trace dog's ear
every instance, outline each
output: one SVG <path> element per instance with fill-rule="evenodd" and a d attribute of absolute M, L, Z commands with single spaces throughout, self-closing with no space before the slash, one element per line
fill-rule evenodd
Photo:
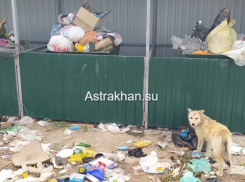
<path fill-rule="evenodd" d="M 199 110 L 199 113 L 202 114 L 206 111 L 204 110 Z"/>
<path fill-rule="evenodd" d="M 186 109 L 190 112 L 189 113 L 193 111 L 192 109 Z"/>

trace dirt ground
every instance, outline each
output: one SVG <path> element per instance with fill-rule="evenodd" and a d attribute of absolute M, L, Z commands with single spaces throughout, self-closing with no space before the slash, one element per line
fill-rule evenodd
<path fill-rule="evenodd" d="M 157 130 L 144 130 L 144 137 L 136 137 L 126 134 L 118 134 L 104 133 L 100 130 L 96 131 L 91 131 L 92 125 L 90 130 L 86 132 L 81 130 L 75 131 L 69 136 L 73 138 L 66 139 L 68 136 L 63 133 L 66 128 L 58 129 L 51 129 L 50 127 L 46 127 L 40 126 L 36 123 L 29 128 L 31 129 L 40 131 L 44 137 L 42 142 L 51 143 L 63 143 L 65 148 L 71 148 L 74 141 L 75 142 L 80 142 L 87 143 L 91 144 L 91 148 L 99 152 L 105 152 L 110 153 L 115 150 L 115 147 L 122 146 L 129 146 L 130 148 L 134 148 L 132 144 L 142 139 L 150 140 L 153 144 L 148 147 L 144 148 L 143 150 L 145 154 L 150 154 L 152 150 L 157 152 L 159 160 L 164 161 L 168 161 L 173 154 L 173 153 L 168 152 L 172 150 L 177 151 L 184 151 L 184 149 L 175 146 L 172 142 L 171 135 L 171 131 Z M 124 162 L 119 163 L 119 167 L 125 171 L 124 174 L 130 176 L 130 182 L 140 182 L 157 181 L 162 175 L 158 175 L 146 174 L 139 170 L 137 171 L 132 168 L 139 166 L 139 159 L 130 157 L 127 156 L 127 152 L 121 152 L 125 154 L 126 158 Z M 245 182 L 245 176 L 239 175 L 227 175 L 226 171 L 224 171 L 224 176 L 220 178 L 224 182 Z M 0 170 L 6 168 L 15 169 L 12 164 L 10 159 L 4 159 L 0 157 Z M 233 156 L 233 163 L 238 164 L 245 163 L 245 156 Z M 245 136 L 241 135 L 232 136 L 235 143 L 245 143 Z M 155 143 L 160 141 L 163 142 L 167 142 L 168 144 L 165 150 L 161 150 Z M 79 165 L 75 165 L 77 166 L 73 166 L 72 171 L 68 171 L 66 174 L 68 175 L 74 172 L 78 172 Z M 83 124 L 68 123 L 72 126 L 79 126 L 83 127 Z M 6 154 L 13 154 L 7 150 L 6 152 L 0 151 L 1 155 Z M 55 177 L 61 176 L 59 173 L 60 170 L 55 170 Z M 130 140 L 134 141 L 129 144 L 125 143 Z M 1 142 L 4 136 L 0 136 L 0 140 Z M 56 152 L 51 155 L 55 156 Z"/>

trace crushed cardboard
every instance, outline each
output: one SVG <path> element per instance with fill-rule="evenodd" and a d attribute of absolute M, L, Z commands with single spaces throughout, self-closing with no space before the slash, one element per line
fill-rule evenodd
<path fill-rule="evenodd" d="M 34 165 L 38 163 L 39 162 L 44 162 L 49 160 L 50 159 L 48 154 L 42 150 L 41 145 L 39 142 L 35 141 L 26 146 L 21 149 L 20 152 L 13 155 L 12 156 L 12 161 L 15 166 L 28 165 Z"/>

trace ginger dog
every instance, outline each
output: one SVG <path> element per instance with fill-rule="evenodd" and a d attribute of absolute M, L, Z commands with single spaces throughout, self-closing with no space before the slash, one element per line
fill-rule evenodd
<path fill-rule="evenodd" d="M 198 141 L 197 152 L 201 152 L 202 147 L 205 140 L 207 143 L 207 155 L 210 156 L 212 150 L 215 158 L 218 164 L 218 170 L 217 175 L 222 177 L 223 173 L 223 159 L 225 162 L 229 167 L 227 171 L 228 174 L 231 174 L 231 167 L 232 163 L 231 158 L 231 151 L 232 141 L 231 137 L 232 135 L 230 131 L 229 131 L 227 127 L 215 121 L 208 117 L 204 114 L 205 110 L 195 111 L 188 109 L 189 113 L 188 115 L 188 119 L 190 124 L 195 130 L 196 134 L 198 137 Z"/>

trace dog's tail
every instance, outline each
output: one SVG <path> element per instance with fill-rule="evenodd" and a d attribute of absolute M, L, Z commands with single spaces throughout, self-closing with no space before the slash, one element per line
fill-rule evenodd
<path fill-rule="evenodd" d="M 222 138 L 221 148 L 222 156 L 226 164 L 230 167 L 231 165 L 231 148 L 232 142 L 231 137 L 227 136 Z"/>

